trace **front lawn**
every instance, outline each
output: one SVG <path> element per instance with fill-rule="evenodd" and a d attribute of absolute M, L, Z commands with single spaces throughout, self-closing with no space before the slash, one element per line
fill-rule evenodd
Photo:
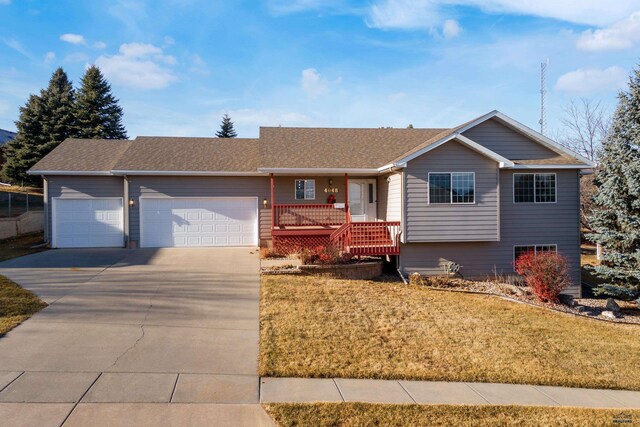
<path fill-rule="evenodd" d="M 22 288 L 4 276 L 0 276 L 0 337 L 19 324 L 46 306 L 47 304 L 41 300 L 33 293 Z"/>
<path fill-rule="evenodd" d="M 502 406 L 422 405 L 403 405 L 348 403 L 315 403 L 313 404 L 269 404 L 263 406 L 279 426 L 454 426 L 502 426 L 506 425 L 531 426 L 608 426 L 620 424 L 634 424 L 640 422 L 640 410 L 628 410 L 546 407 Z"/>
<path fill-rule="evenodd" d="M 40 252 L 48 248 L 42 247 L 34 248 L 33 246 L 41 245 L 44 242 L 43 233 L 38 233 L 28 234 L 12 238 L 0 240 L 0 261 L 2 261 L 21 256 L 27 255 L 33 253 Z"/>
<path fill-rule="evenodd" d="M 352 281 L 303 276 L 263 276 L 261 289 L 260 376 L 372 378 L 513 383 L 612 388 L 640 390 L 640 326 L 606 323 L 512 302 L 493 296 L 441 291 L 394 282 Z"/>

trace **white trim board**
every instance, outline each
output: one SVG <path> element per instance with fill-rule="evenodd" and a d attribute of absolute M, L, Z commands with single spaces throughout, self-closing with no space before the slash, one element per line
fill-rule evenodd
<path fill-rule="evenodd" d="M 406 163 L 436 148 L 441 146 L 450 141 L 454 140 L 462 144 L 484 156 L 498 162 L 500 168 L 510 168 L 514 166 L 514 163 L 508 159 L 492 151 L 458 132 L 455 132 L 412 154 L 405 157 L 393 164 L 396 165 L 406 165 Z M 388 169 L 389 165 L 382 167 Z"/>

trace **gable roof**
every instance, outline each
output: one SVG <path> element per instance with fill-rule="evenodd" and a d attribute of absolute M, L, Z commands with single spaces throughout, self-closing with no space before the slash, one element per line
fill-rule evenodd
<path fill-rule="evenodd" d="M 120 157 L 112 168 L 114 173 L 139 172 L 199 172 L 203 173 L 214 172 L 240 173 L 247 172 L 256 172 L 258 168 L 259 157 L 258 140 L 241 138 L 206 138 L 184 137 L 148 137 L 142 136 L 136 138 L 124 154 Z"/>
<path fill-rule="evenodd" d="M 65 140 L 30 169 L 29 173 L 34 174 L 41 174 L 46 171 L 49 174 L 61 174 L 65 173 L 82 174 L 109 174 L 116 162 L 129 147 L 133 142 L 129 140 L 108 140 L 80 139 L 70 138 Z"/>
<path fill-rule="evenodd" d="M 66 140 L 34 166 L 28 173 L 36 175 L 57 174 L 84 174 L 123 175 L 127 174 L 170 175 L 248 175 L 274 172 L 305 173 L 335 173 L 374 174 L 396 167 L 404 167 L 407 162 L 445 143 L 455 140 L 509 168 L 593 168 L 595 164 L 497 111 L 493 111 L 454 128 L 399 129 L 389 128 L 305 128 L 261 127 L 259 139 L 171 137 L 139 137 L 134 140 L 100 140 L 70 139 Z M 549 157 L 534 159 L 509 159 L 464 135 L 466 131 L 491 119 L 495 120 L 548 149 Z"/>
<path fill-rule="evenodd" d="M 309 128 L 261 127 L 260 132 L 260 169 L 265 171 L 286 168 L 329 169 L 377 169 L 399 155 L 444 131 L 442 128 L 428 129 L 364 128 Z"/>
<path fill-rule="evenodd" d="M 516 131 L 549 149 L 556 154 L 547 158 L 531 160 L 513 160 L 514 165 L 544 165 L 548 166 L 555 165 L 592 167 L 596 166 L 593 162 L 578 154 L 573 152 L 521 123 L 503 114 L 496 110 L 491 112 L 437 135 L 403 154 L 392 161 L 389 166 L 395 166 L 404 164 L 408 161 L 425 153 L 432 149 L 432 145 L 441 143 L 446 140 L 458 135 L 462 136 L 464 132 L 490 119 L 496 119 Z"/>

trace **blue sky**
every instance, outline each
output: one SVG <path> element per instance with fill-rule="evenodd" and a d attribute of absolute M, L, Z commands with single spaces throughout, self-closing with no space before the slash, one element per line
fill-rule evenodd
<path fill-rule="evenodd" d="M 217 130 L 222 113 L 230 113 L 241 136 L 256 137 L 260 126 L 404 127 L 410 123 L 417 127 L 451 127 L 495 108 L 536 129 L 539 116 L 539 63 L 548 57 L 548 118 L 550 133 L 558 132 L 562 108 L 571 98 L 584 97 L 602 101 L 610 110 L 615 107 L 616 95 L 640 57 L 640 0 L 378 0 L 360 1 L 320 0 L 210 1 L 188 0 L 146 1 L 142 0 L 74 1 L 0 0 L 0 128 L 14 130 L 19 108 L 30 94 L 45 86 L 56 67 L 63 66 L 75 84 L 88 64 L 97 64 L 107 76 L 125 111 L 124 121 L 130 135 L 210 136 Z"/>

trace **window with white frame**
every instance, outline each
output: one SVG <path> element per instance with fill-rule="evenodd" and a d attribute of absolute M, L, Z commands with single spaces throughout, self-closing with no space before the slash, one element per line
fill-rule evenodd
<path fill-rule="evenodd" d="M 556 173 L 515 173 L 513 179 L 514 203 L 552 203 L 556 202 Z"/>
<path fill-rule="evenodd" d="M 311 179 L 310 180 L 300 179 L 296 179 L 295 182 L 295 200 L 315 200 L 315 180 Z"/>
<path fill-rule="evenodd" d="M 453 172 L 449 173 L 428 173 L 429 187 L 429 204 L 471 204 L 475 202 L 475 174 L 472 172 Z"/>
<path fill-rule="evenodd" d="M 531 252 L 537 255 L 539 253 L 557 253 L 557 244 L 549 244 L 547 245 L 522 245 L 514 246 L 514 263 L 521 256 L 527 253 Z"/>

